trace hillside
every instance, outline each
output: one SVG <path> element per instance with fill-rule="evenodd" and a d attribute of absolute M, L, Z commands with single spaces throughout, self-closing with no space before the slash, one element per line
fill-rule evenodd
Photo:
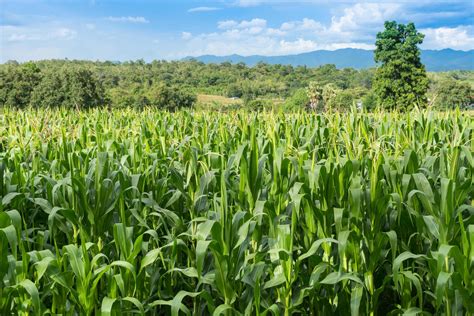
<path fill-rule="evenodd" d="M 293 55 L 275 56 L 266 56 L 254 55 L 248 56 L 234 55 L 224 56 L 206 55 L 195 57 L 187 57 L 184 59 L 194 59 L 206 63 L 219 63 L 226 62 L 237 63 L 242 62 L 250 66 L 263 62 L 270 64 L 282 64 L 286 65 L 316 67 L 326 64 L 334 64 L 338 68 L 353 68 L 360 69 L 369 68 L 375 66 L 373 58 L 373 51 L 367 50 L 346 48 L 332 51 L 322 50 Z M 422 61 L 426 66 L 428 71 L 470 70 L 474 70 L 474 50 L 466 51 L 447 49 L 441 50 L 422 50 Z"/>

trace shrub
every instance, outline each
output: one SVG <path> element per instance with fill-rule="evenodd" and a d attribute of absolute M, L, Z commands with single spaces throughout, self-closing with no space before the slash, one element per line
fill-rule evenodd
<path fill-rule="evenodd" d="M 295 93 L 288 98 L 283 105 L 283 109 L 286 111 L 294 111 L 307 108 L 310 102 L 310 99 L 306 90 L 302 88 L 297 90 L 296 89 Z"/>
<path fill-rule="evenodd" d="M 27 63 L 20 65 L 11 63 L 0 71 L 0 106 L 22 108 L 29 105 L 32 92 L 41 80 L 41 75 L 40 70 L 35 63 Z"/>
<path fill-rule="evenodd" d="M 61 106 L 67 108 L 82 109 L 98 107 L 106 104 L 106 99 L 104 89 L 101 83 L 96 79 L 94 75 L 90 70 L 78 67 L 64 67 L 58 72 L 50 71 L 45 73 L 40 83 L 35 88 L 31 96 L 30 104 L 35 107 L 57 107 Z"/>
<path fill-rule="evenodd" d="M 251 110 L 259 111 L 271 108 L 273 104 L 272 103 L 270 100 L 254 99 L 256 100 L 251 100 L 245 103 L 245 106 Z"/>
<path fill-rule="evenodd" d="M 178 88 L 177 86 L 169 86 L 162 84 L 152 86 L 146 93 L 146 96 L 149 102 L 149 105 L 155 107 L 169 110 L 174 111 L 181 108 L 189 108 L 193 106 L 197 100 L 197 96 L 194 94 L 186 90 Z"/>
<path fill-rule="evenodd" d="M 433 102 L 435 107 L 442 108 L 454 108 L 458 106 L 462 108 L 468 106 L 474 102 L 474 92 L 470 85 L 466 83 L 460 83 L 453 80 L 447 80 L 439 83 L 439 84 L 436 88 L 434 97 Z"/>

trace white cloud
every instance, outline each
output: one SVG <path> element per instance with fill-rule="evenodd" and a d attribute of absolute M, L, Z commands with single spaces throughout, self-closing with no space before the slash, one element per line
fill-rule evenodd
<path fill-rule="evenodd" d="M 239 24 L 238 24 L 237 28 L 243 29 L 246 28 L 258 27 L 262 28 L 266 27 L 267 23 L 267 21 L 263 19 L 257 18 L 247 21 L 248 20 L 244 20 Z"/>
<path fill-rule="evenodd" d="M 247 7 L 256 6 L 261 4 L 265 2 L 266 1 L 260 0 L 238 0 L 234 2 L 234 5 L 243 7 Z"/>
<path fill-rule="evenodd" d="M 191 13 L 198 12 L 208 12 L 220 10 L 220 8 L 214 7 L 209 7 L 203 6 L 201 7 L 197 7 L 189 9 L 187 12 Z"/>
<path fill-rule="evenodd" d="M 304 20 L 298 21 L 291 21 L 285 22 L 280 26 L 280 30 L 283 31 L 314 31 L 312 32 L 320 31 L 324 30 L 324 26 L 319 22 L 312 19 L 306 18 L 302 19 Z"/>
<path fill-rule="evenodd" d="M 284 36 L 288 33 L 280 29 L 274 28 L 267 28 L 266 30 L 266 34 L 270 36 Z"/>
<path fill-rule="evenodd" d="M 335 50 L 347 48 L 370 50 L 376 49 L 374 44 L 361 43 L 355 42 L 339 42 L 337 43 L 332 43 L 324 45 L 322 45 L 319 49 L 331 50 Z"/>
<path fill-rule="evenodd" d="M 0 29 L 0 60 L 15 59 L 21 60 L 47 58 L 95 58 L 118 60 L 145 58 L 178 58 L 190 55 L 201 55 L 205 54 L 226 55 L 230 54 L 251 55 L 255 54 L 268 55 L 294 54 L 322 49 L 329 50 L 349 48 L 374 49 L 375 34 L 383 29 L 383 21 L 388 20 L 396 20 L 404 23 L 410 21 L 425 25 L 441 25 L 448 19 L 450 27 L 428 28 L 419 30 L 426 35 L 422 48 L 429 49 L 453 48 L 458 49 L 474 49 L 474 25 L 453 26 L 453 18 L 463 21 L 470 16 L 469 11 L 450 7 L 448 11 L 423 10 L 426 0 L 419 0 L 415 3 L 406 1 L 377 2 L 373 0 L 336 0 L 339 4 L 330 7 L 334 10 L 326 23 L 310 17 L 310 9 L 307 18 L 275 22 L 256 16 L 252 18 L 223 20 L 218 22 L 214 30 L 200 34 L 198 29 L 188 29 L 188 32 L 151 33 L 135 28 L 118 27 L 104 21 L 128 23 L 151 23 L 143 16 L 104 16 L 102 20 L 55 21 L 51 16 L 11 16 Z M 229 5 L 249 6 L 263 4 L 273 5 L 280 4 L 289 5 L 290 0 L 216 0 L 216 7 Z M 204 12 L 213 10 L 213 6 L 203 7 L 190 8 L 187 12 Z M 328 4 L 328 0 L 296 0 L 290 3 L 323 3 Z M 319 6 L 312 6 L 316 11 Z"/>
<path fill-rule="evenodd" d="M 223 55 L 235 54 L 246 55 L 252 55 L 256 54 L 267 55 L 273 55 L 294 54 L 311 51 L 319 49 L 326 49 L 331 50 L 348 47 L 370 49 L 374 49 L 372 44 L 343 41 L 336 37 L 327 36 L 328 28 L 317 22 L 311 19 L 304 19 L 300 21 L 292 21 L 282 24 L 279 28 L 267 27 L 267 20 L 256 18 L 255 19 L 239 21 L 232 20 L 222 21 L 218 23 L 219 32 L 207 33 L 197 35 L 188 40 L 183 55 L 202 55 L 206 54 Z"/>
<path fill-rule="evenodd" d="M 400 13 L 401 5 L 396 3 L 358 3 L 350 7 L 344 9 L 344 14 L 339 17 L 333 16 L 330 27 L 330 31 L 336 33 L 340 34 L 353 35 L 357 32 L 365 32 L 369 31 L 372 33 L 375 26 L 383 27 L 383 22 L 389 19 L 394 18 Z"/>
<path fill-rule="evenodd" d="M 318 45 L 315 41 L 309 40 L 305 40 L 301 38 L 298 39 L 294 41 L 292 41 L 281 40 L 279 43 L 280 48 L 280 52 L 285 53 L 293 53 L 306 52 L 311 51 L 317 49 Z"/>
<path fill-rule="evenodd" d="M 370 50 L 375 48 L 373 44 L 358 43 L 348 42 L 324 43 L 318 43 L 312 40 L 306 40 L 299 38 L 298 40 L 292 41 L 286 41 L 284 40 L 280 41 L 280 51 L 283 53 L 287 53 L 291 54 L 307 52 L 317 50 L 335 50 L 339 49 L 348 48 L 363 49 Z"/>
<path fill-rule="evenodd" d="M 464 50 L 469 50 L 474 49 L 474 26 L 457 26 L 459 27 L 448 28 L 450 27 L 429 28 L 420 30 L 425 36 L 423 48 L 430 49 L 437 49 L 448 48 Z"/>
<path fill-rule="evenodd" d="M 196 55 L 209 54 L 222 55 L 233 54 L 250 55 L 254 54 L 271 55 L 293 54 L 323 49 L 328 50 L 333 50 L 345 48 L 374 49 L 374 45 L 376 33 L 383 30 L 383 25 L 386 20 L 409 20 L 412 3 L 378 2 L 366 1 L 353 4 L 335 12 L 328 23 L 323 23 L 310 18 L 286 21 L 277 26 L 271 25 L 263 18 L 255 18 L 247 20 L 225 20 L 217 23 L 217 28 L 216 32 L 194 35 L 187 43 L 182 55 Z M 474 49 L 474 27 L 469 25 L 464 27 L 429 29 L 420 30 L 426 34 L 424 48 L 440 48 L 449 47 L 457 49 Z M 233 4 L 249 6 L 269 2 L 261 1 L 242 0 Z M 451 17 L 451 14 L 436 12 L 437 16 L 447 15 Z M 316 2 L 320 0 L 306 0 Z"/>
<path fill-rule="evenodd" d="M 268 22 L 264 19 L 259 18 L 255 18 L 251 20 L 244 20 L 240 22 L 236 22 L 235 20 L 231 20 L 219 21 L 218 24 L 218 28 L 221 29 L 225 30 L 230 29 L 242 29 L 261 28 L 265 28 Z"/>
<path fill-rule="evenodd" d="M 70 40 L 75 38 L 77 34 L 75 30 L 65 27 L 49 27 L 45 29 L 32 28 L 28 27 L 18 26 L 0 26 L 0 32 L 7 42 L 39 41 L 56 40 Z"/>
<path fill-rule="evenodd" d="M 63 28 L 65 27 L 54 30 L 53 32 L 50 36 L 53 38 L 55 38 L 68 39 L 68 40 L 72 39 L 76 37 L 77 33 L 76 31 L 68 28 Z"/>
<path fill-rule="evenodd" d="M 149 23 L 149 19 L 148 21 L 145 17 L 139 16 L 126 16 L 116 17 L 110 16 L 106 18 L 108 21 L 115 22 L 137 23 Z"/>
<path fill-rule="evenodd" d="M 192 38 L 192 34 L 189 32 L 182 32 L 181 35 L 182 39 L 187 40 L 191 39 Z"/>
<path fill-rule="evenodd" d="M 221 29 L 230 29 L 237 26 L 239 24 L 236 21 L 232 20 L 227 20 L 223 21 L 219 21 L 218 24 L 218 28 Z"/>

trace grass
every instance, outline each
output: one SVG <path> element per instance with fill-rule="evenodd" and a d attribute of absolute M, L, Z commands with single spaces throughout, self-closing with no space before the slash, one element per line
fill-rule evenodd
<path fill-rule="evenodd" d="M 119 315 L 124 314 L 169 315 L 187 314 L 204 315 L 288 315 L 292 314 L 335 315 L 441 314 L 456 315 L 473 314 L 474 276 L 474 119 L 468 112 L 444 112 L 312 114 L 235 113 L 132 111 L 5 110 L 0 121 L 0 314 Z"/>
<path fill-rule="evenodd" d="M 217 95 L 199 94 L 198 93 L 197 100 L 196 108 L 199 112 L 199 110 L 221 111 L 234 110 L 243 106 L 244 103 L 242 99 L 238 98 L 235 99 Z"/>
<path fill-rule="evenodd" d="M 241 104 L 242 100 L 238 98 L 235 99 L 222 96 L 216 95 L 198 94 L 198 102 L 206 104 L 213 103 L 215 102 L 225 106 L 225 105 L 229 105 L 236 104 L 236 103 Z"/>

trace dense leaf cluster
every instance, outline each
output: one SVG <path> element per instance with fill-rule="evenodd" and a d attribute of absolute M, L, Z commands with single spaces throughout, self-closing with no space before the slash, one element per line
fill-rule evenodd
<path fill-rule="evenodd" d="M 135 76 L 129 73 L 130 82 L 124 86 L 118 84 L 119 80 L 113 77 L 113 72 L 105 73 L 100 69 L 81 62 L 47 61 L 45 62 L 19 64 L 10 63 L 0 67 L 0 105 L 12 108 L 23 108 L 28 106 L 37 107 L 60 107 L 80 109 L 91 108 L 103 106 L 126 107 L 136 107 L 141 108 L 149 106 L 172 110 L 183 107 L 191 107 L 196 101 L 196 95 L 175 85 L 165 84 L 161 81 L 144 83 Z"/>
<path fill-rule="evenodd" d="M 472 88 L 469 84 L 456 81 L 452 79 L 448 79 L 446 80 L 440 81 L 434 89 L 432 100 L 431 100 L 435 107 L 440 108 L 448 108 L 459 107 L 461 108 L 469 106 L 474 103 L 474 92 Z"/>
<path fill-rule="evenodd" d="M 417 31 L 414 24 L 410 23 L 406 25 L 393 22 L 385 22 L 385 30 L 377 34 L 375 57 L 375 62 L 382 64 L 377 69 L 374 82 L 374 89 L 378 96 L 379 103 L 386 109 L 399 109 L 404 110 L 409 109 L 415 106 L 425 106 L 427 102 L 428 79 L 424 65 L 421 63 L 420 52 L 418 45 L 422 43 L 424 35 Z"/>
<path fill-rule="evenodd" d="M 361 100 L 365 108 L 372 109 L 381 104 L 380 91 L 384 89 L 395 89 L 391 85 L 395 82 L 404 82 L 399 94 L 389 94 L 382 105 L 397 108 L 403 104 L 417 101 L 416 92 L 405 94 L 417 79 L 405 81 L 408 74 L 400 74 L 400 79 L 380 79 L 380 75 L 388 70 L 377 69 L 379 84 L 372 86 L 375 70 L 338 69 L 333 65 L 327 65 L 315 68 L 272 65 L 260 63 L 251 68 L 241 63 L 206 64 L 194 60 L 186 61 L 155 61 L 148 63 L 140 60 L 120 63 L 83 61 L 48 60 L 31 63 L 20 64 L 12 62 L 0 66 L 0 106 L 23 107 L 30 105 L 40 107 L 53 107 L 57 106 L 89 108 L 101 105 L 141 108 L 148 106 L 171 109 L 190 106 L 196 103 L 196 94 L 208 94 L 239 98 L 248 107 L 269 102 L 261 100 L 281 100 L 284 109 L 301 109 L 308 108 L 310 95 L 303 97 L 302 90 L 310 92 L 312 83 L 324 90 L 330 97 L 321 98 L 320 109 L 331 109 L 345 110 Z M 448 72 L 442 75 L 430 74 L 432 80 L 429 95 L 431 100 L 441 87 L 439 82 L 448 78 L 457 82 L 473 81 L 473 72 Z M 453 99 L 457 90 L 446 91 Z M 467 93 L 472 95 L 472 87 L 467 85 Z M 444 106 L 436 103 L 439 107 L 452 107 L 455 103 Z M 422 79 L 423 85 L 427 79 Z M 387 86 L 379 82 L 386 82 Z"/>
<path fill-rule="evenodd" d="M 473 119 L 467 112 L 351 113 L 296 114 L 254 113 L 165 112 L 147 108 L 143 111 L 124 109 L 79 111 L 59 109 L 4 110 L 0 126 L 0 187 L 0 315 L 10 315 L 294 315 L 473 315 L 474 311 L 474 141 Z"/>

